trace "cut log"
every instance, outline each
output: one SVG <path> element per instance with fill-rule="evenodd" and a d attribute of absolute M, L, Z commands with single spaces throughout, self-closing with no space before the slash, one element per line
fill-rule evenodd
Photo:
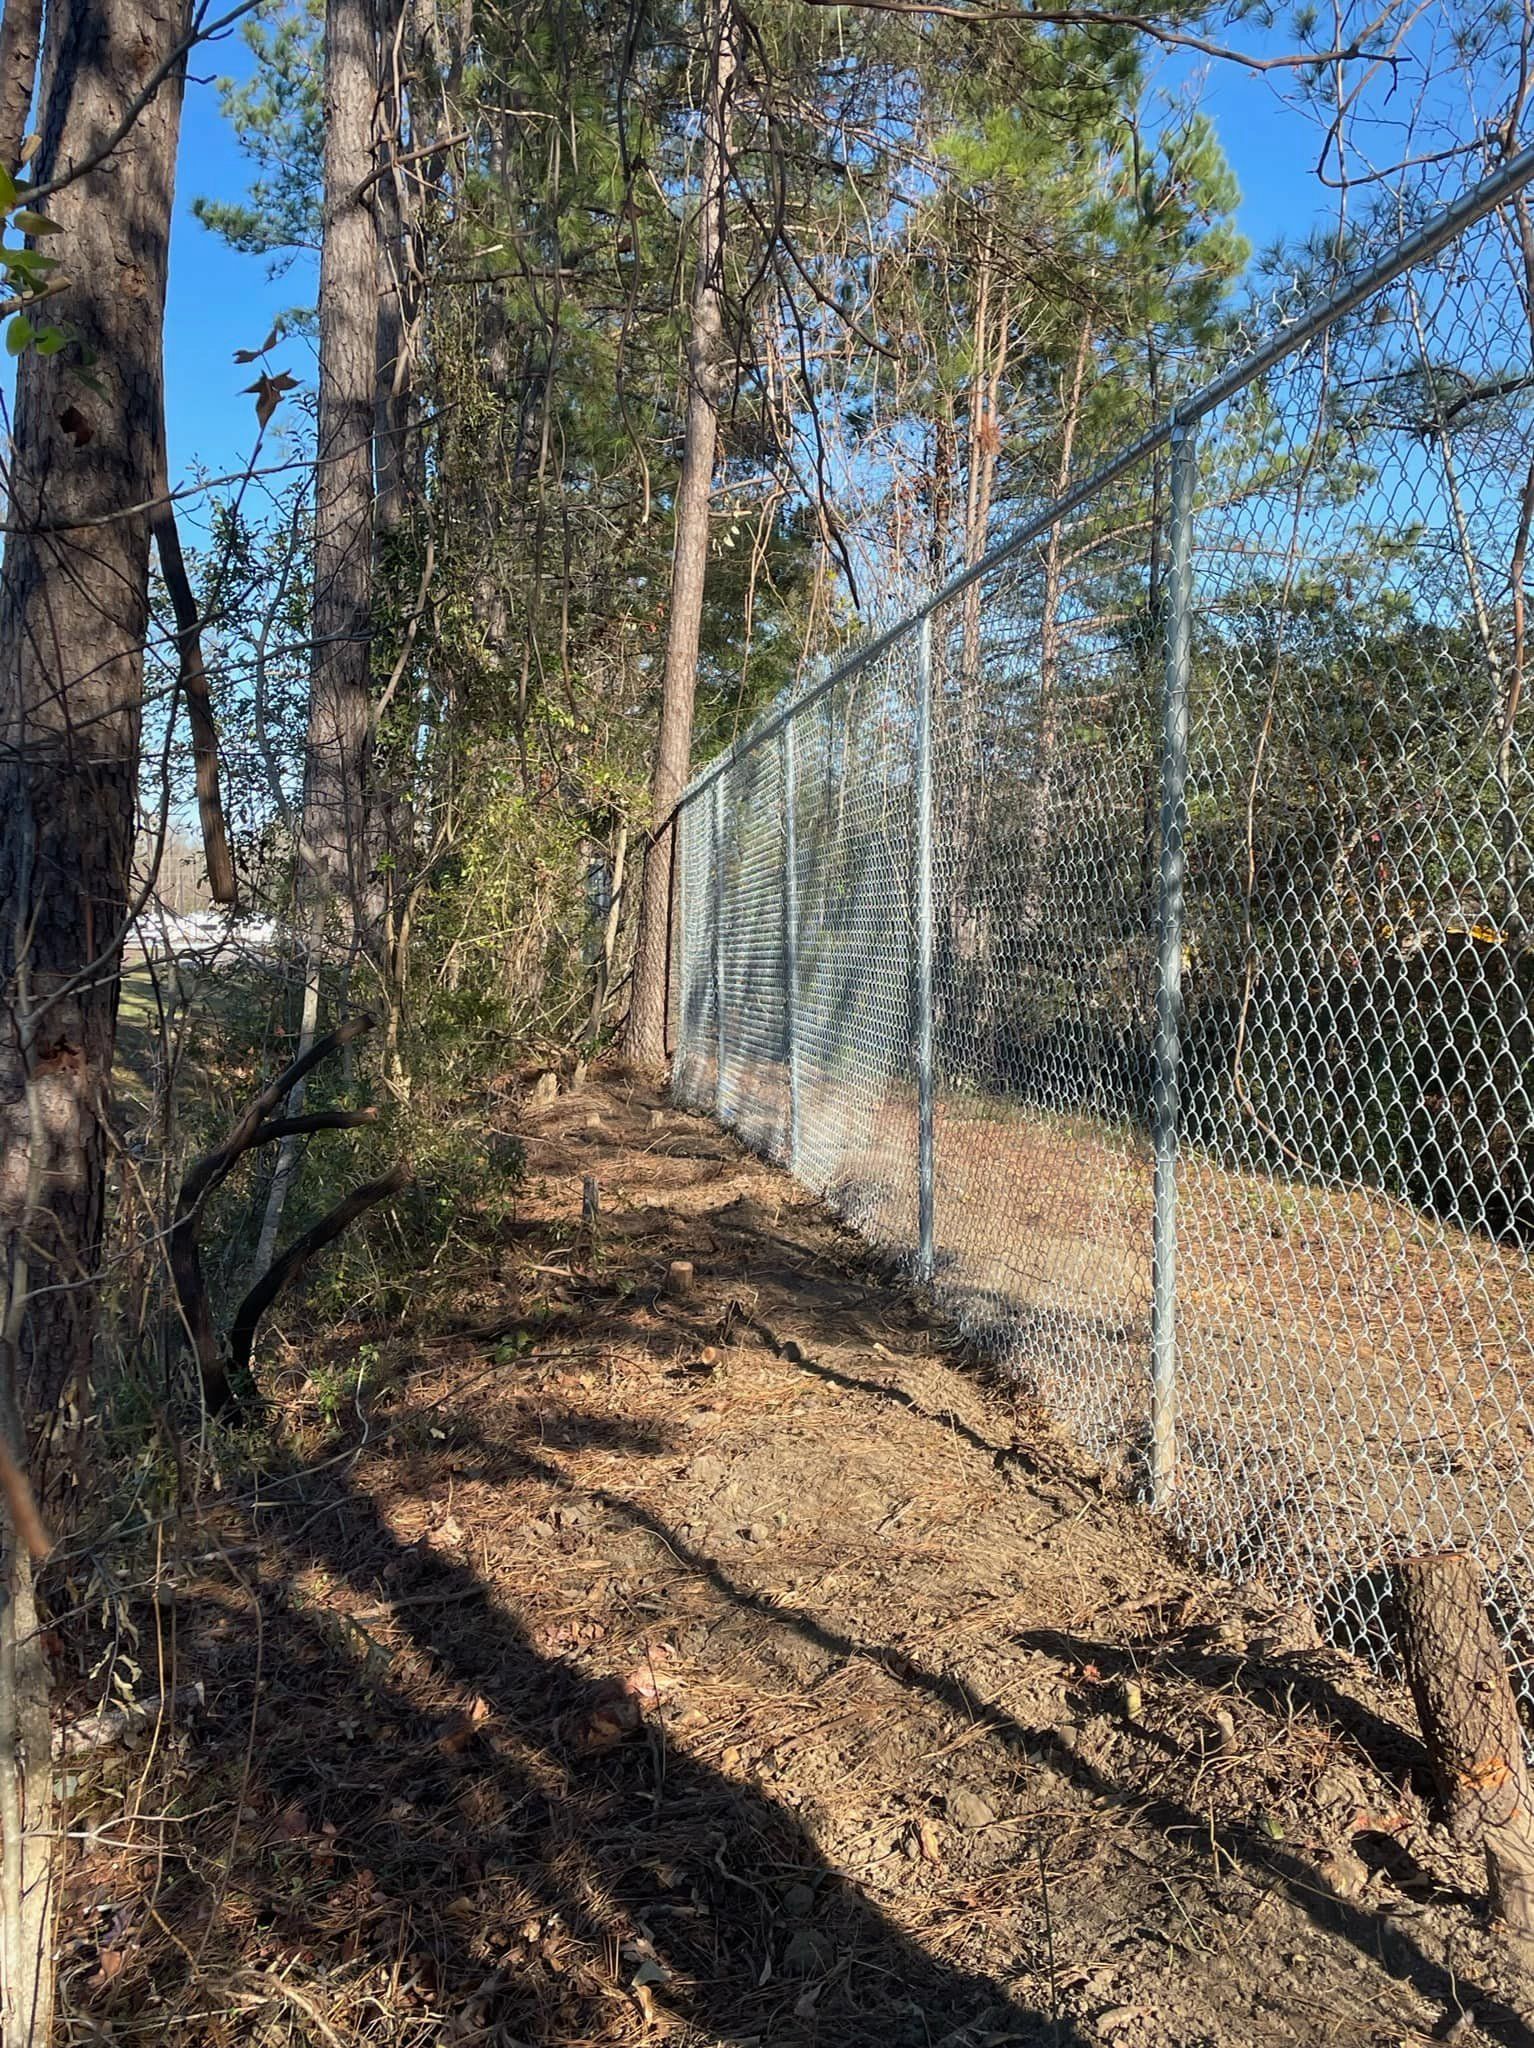
<path fill-rule="evenodd" d="M 1480 1843 L 1486 1856 L 1491 1901 L 1511 1930 L 1523 1940 L 1534 1940 L 1534 1816 L 1523 1734 L 1501 1648 L 1485 1603 L 1483 1575 L 1477 1560 L 1454 1552 L 1400 1560 L 1393 1569 L 1400 1653 L 1450 1829 L 1461 1842 Z"/>
<path fill-rule="evenodd" d="M 685 1299 L 693 1293 L 695 1276 L 692 1261 L 678 1260 L 669 1264 L 665 1285 L 666 1294 L 677 1299 Z"/>

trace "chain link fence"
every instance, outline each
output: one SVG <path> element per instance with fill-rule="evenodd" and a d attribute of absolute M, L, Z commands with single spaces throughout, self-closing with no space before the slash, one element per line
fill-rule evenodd
<path fill-rule="evenodd" d="M 1534 498 L 1534 239 L 1523 194 L 1534 160 L 1526 154 L 1201 392 L 913 616 L 767 717 L 692 783 L 679 812 L 674 1090 L 791 1169 L 871 1239 L 907 1254 L 956 1320 L 1024 1379 L 1113 1477 L 1141 1488 L 1218 1571 L 1304 1597 L 1339 1638 L 1378 1651 L 1389 1559 L 1454 1546 L 1477 1553 L 1525 1704 L 1534 1698 L 1534 1026 L 1534 782 L 1525 746 L 1526 583 Z"/>

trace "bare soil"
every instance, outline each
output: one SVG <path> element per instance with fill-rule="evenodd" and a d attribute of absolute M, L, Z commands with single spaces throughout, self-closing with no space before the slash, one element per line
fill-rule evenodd
<path fill-rule="evenodd" d="M 1534 1267 L 1528 1246 L 1453 1225 L 1378 1191 L 1235 1167 L 1190 1149 L 1180 1161 L 1177 1225 L 1178 1530 L 1191 1548 L 1225 1572 L 1265 1575 L 1337 1616 L 1358 1643 L 1384 1644 L 1376 1578 L 1385 1553 L 1422 1547 L 1471 1546 L 1486 1565 L 1527 1710 L 1534 1712 L 1534 1373 Z M 1147 1439 L 1154 1171 L 1147 1134 L 1084 1112 L 1074 1117 L 940 1089 L 935 1111 L 935 1280 L 944 1309 L 1008 1365 L 1106 1470 L 1133 1484 Z M 911 1086 L 877 1074 L 820 1076 L 812 1056 L 805 1061 L 803 1176 L 876 1242 L 909 1250 L 916 1240 L 916 1106 Z M 787 1150 L 788 1084 L 782 1063 L 754 1059 L 725 1104 L 730 1120 L 780 1158 Z M 714 1066 L 695 1059 L 684 1075 L 692 1099 L 713 1102 Z"/>
<path fill-rule="evenodd" d="M 149 1749 L 79 1763 L 64 1970 L 74 2040 L 566 2047 L 667 2041 L 683 2048 L 1107 2043 L 1114 2048 L 1241 2048 L 1258 2043 L 1534 2043 L 1534 1985 L 1485 1915 L 1481 1870 L 1431 1823 L 1421 1754 L 1403 1695 L 1318 1638 L 1311 1613 L 1192 1569 L 1148 1513 L 1111 1494 L 1031 1405 L 967 1360 L 955 1337 L 793 1182 L 640 1084 L 617 1077 L 500 1120 L 527 1143 L 527 1187 L 513 1218 L 457 1237 L 476 1248 L 403 1323 L 369 1322 L 264 1363 L 282 1426 L 249 1487 L 211 1507 L 166 1561 L 159 1598 L 132 1613 L 146 1685 L 202 1686 L 202 1703 L 162 1722 Z M 333 1428 L 313 1411 L 316 1367 L 391 1379 Z M 155 1798 L 94 1833 L 91 1821 L 152 1780 Z M 595 1232 L 581 1230 L 582 1183 L 595 1176 L 602 1206 Z M 665 1292 L 674 1260 L 696 1268 L 690 1296 Z"/>

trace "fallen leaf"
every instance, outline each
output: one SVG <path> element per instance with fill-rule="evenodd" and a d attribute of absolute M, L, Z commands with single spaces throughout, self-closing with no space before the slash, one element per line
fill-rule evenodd
<path fill-rule="evenodd" d="M 100 1990 L 110 1985 L 123 1970 L 127 1957 L 126 1949 L 106 1949 L 100 1952 L 96 1969 L 87 1981 L 89 1989 Z"/>
<path fill-rule="evenodd" d="M 446 1755 L 456 1755 L 466 1749 L 473 1738 L 475 1723 L 468 1713 L 460 1712 L 450 1717 L 439 1729 L 435 1745 L 439 1753 Z"/>

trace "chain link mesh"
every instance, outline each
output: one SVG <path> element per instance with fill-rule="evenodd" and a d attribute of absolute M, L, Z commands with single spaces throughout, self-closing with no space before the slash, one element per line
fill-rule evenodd
<path fill-rule="evenodd" d="M 1188 549 L 1186 803 L 1163 822 L 1163 694 L 1179 587 L 1168 448 L 1162 445 L 983 572 L 804 700 L 773 715 L 692 788 L 681 812 L 677 1096 L 718 1114 L 879 1242 L 907 1251 L 959 1323 L 1020 1374 L 1121 1484 L 1150 1486 L 1185 1541 L 1226 1575 L 1306 1598 L 1335 1636 L 1376 1654 L 1388 1648 L 1380 1603 L 1393 1557 L 1457 1546 L 1478 1555 L 1524 1705 L 1534 1698 L 1534 1272 L 1534 941 L 1530 928 L 1534 780 L 1524 741 L 1525 581 L 1534 499 L 1534 375 L 1514 224 L 1502 208 L 1305 340 L 1199 424 Z M 1154 1166 L 1158 975 L 1182 1014 L 1177 1057 L 1176 1203 L 1157 1205 Z M 1154 1272 L 1176 1283 L 1159 1335 L 1173 1364 L 1166 1470 L 1153 1457 Z M 923 1234 L 922 1116 L 931 1099 L 930 1236 Z M 921 817 L 931 821 L 931 905 L 921 887 Z M 1175 841 L 1186 879 L 1172 891 L 1162 869 Z M 924 1095 L 921 1050 L 930 1013 L 930 1090 Z"/>

